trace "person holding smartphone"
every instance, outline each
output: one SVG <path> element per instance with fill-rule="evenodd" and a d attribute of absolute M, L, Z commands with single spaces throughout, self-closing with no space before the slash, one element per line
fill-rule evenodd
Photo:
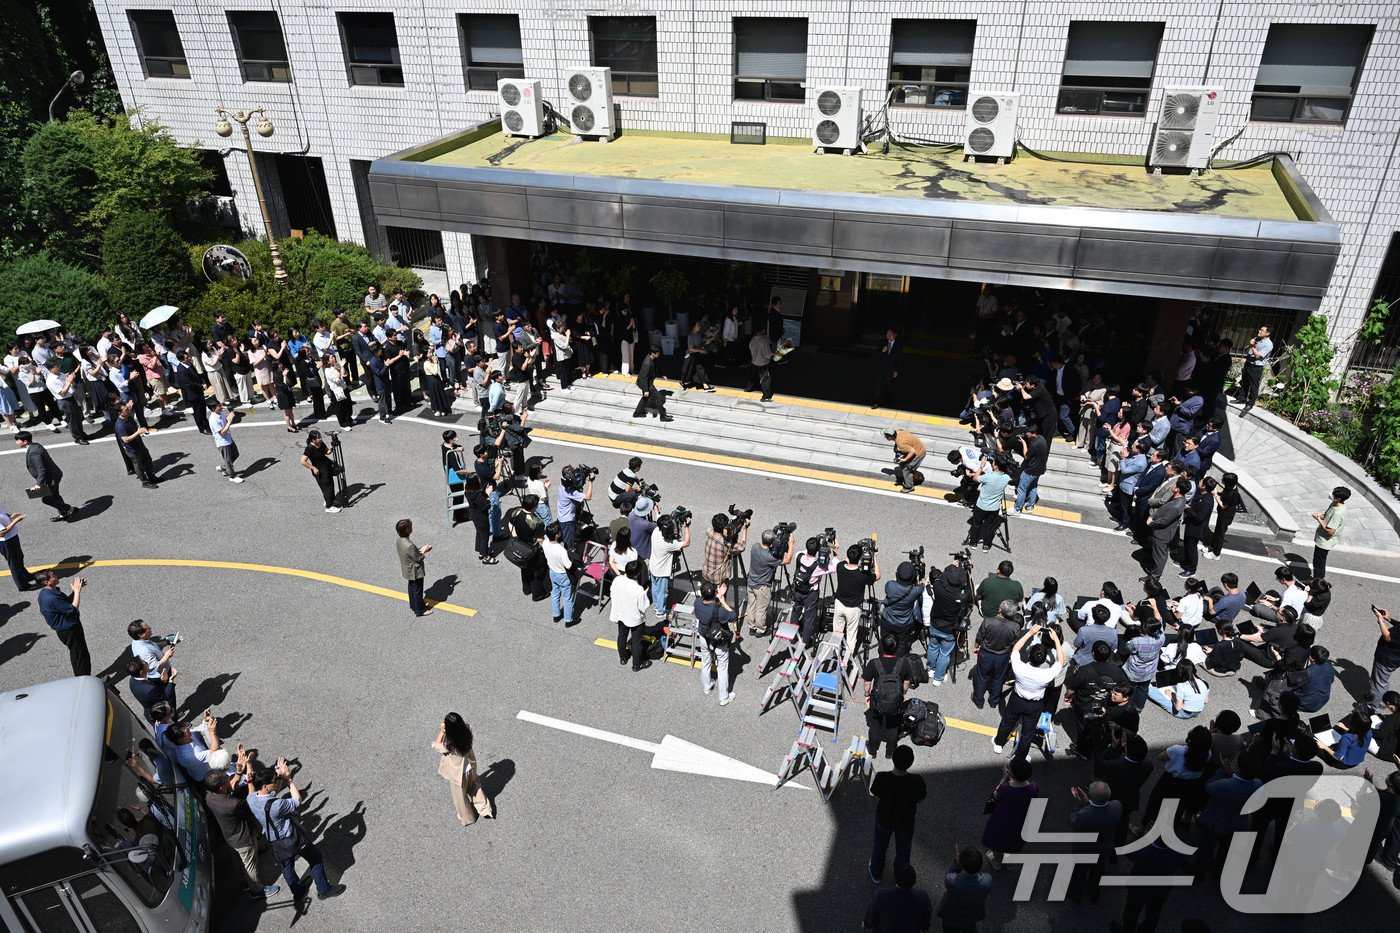
<path fill-rule="evenodd" d="M 1400 668 L 1400 633 L 1396 632 L 1388 611 L 1373 604 L 1371 610 L 1375 616 L 1379 630 L 1379 636 L 1374 652 L 1368 701 L 1372 710 L 1379 713 L 1383 708 L 1382 698 L 1389 688 L 1389 683 L 1396 670 Z"/>

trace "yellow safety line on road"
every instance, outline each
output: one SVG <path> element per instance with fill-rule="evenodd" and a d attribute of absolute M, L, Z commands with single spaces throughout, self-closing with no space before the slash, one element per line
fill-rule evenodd
<path fill-rule="evenodd" d="M 406 594 L 394 590 L 341 577 L 307 570 L 269 565 L 224 561 L 176 559 L 111 559 L 32 566 L 31 570 L 61 569 L 81 570 L 91 567 L 138 567 L 142 566 L 204 568 L 251 571 L 297 577 L 354 589 L 407 602 L 408 598 Z M 470 617 L 476 615 L 476 610 L 439 601 L 427 600 L 427 605 L 432 608 Z M 9 571 L 0 571 L 0 575 L 10 576 Z"/>
<path fill-rule="evenodd" d="M 748 458 L 634 442 L 535 427 L 532 435 L 535 439 L 573 442 L 625 451 L 639 455 L 651 454 L 672 457 L 678 459 L 722 465 L 769 473 L 780 476 L 794 476 L 865 488 L 887 490 L 891 489 L 891 481 L 824 470 L 780 464 Z M 1082 513 L 1037 505 L 1034 515 L 1078 523 L 1082 522 Z M 916 489 L 908 495 L 945 501 L 949 490 L 933 487 Z"/>
<path fill-rule="evenodd" d="M 602 638 L 598 638 L 593 641 L 596 646 L 607 648 L 615 652 L 618 647 L 616 640 Z M 698 662 L 690 662 L 677 658 L 668 656 L 664 660 L 674 663 L 689 667 L 693 669 L 698 666 Z"/>
<path fill-rule="evenodd" d="M 775 395 L 772 401 L 804 408 L 825 411 L 864 415 L 876 418 L 918 424 L 924 424 L 964 431 L 967 427 L 956 419 L 885 408 L 873 409 L 865 406 L 786 395 Z M 752 398 L 756 393 L 729 388 L 716 387 L 714 393 L 705 393 L 740 399 Z M 615 382 L 634 383 L 634 378 L 616 373 L 608 373 L 591 377 Z M 667 379 L 657 379 L 656 384 L 663 388 L 680 391 L 680 382 Z M 1069 443 L 1062 438 L 1054 437 L 1051 442 Z"/>

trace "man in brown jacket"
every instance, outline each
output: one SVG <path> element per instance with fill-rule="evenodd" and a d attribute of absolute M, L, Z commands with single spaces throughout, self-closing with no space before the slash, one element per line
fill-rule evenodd
<path fill-rule="evenodd" d="M 912 492 L 915 484 L 914 475 L 926 454 L 926 447 L 913 433 L 903 430 L 887 429 L 882 433 L 885 438 L 893 442 L 896 465 L 894 473 L 896 481 L 901 485 L 903 492 Z"/>

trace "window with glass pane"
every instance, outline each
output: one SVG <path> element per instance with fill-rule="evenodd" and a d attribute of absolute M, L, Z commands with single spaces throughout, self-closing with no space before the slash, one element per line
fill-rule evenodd
<path fill-rule="evenodd" d="M 291 82 L 291 73 L 283 35 L 277 13 L 270 11 L 229 11 L 227 15 L 245 82 Z"/>
<path fill-rule="evenodd" d="M 403 87 L 404 83 L 403 71 L 400 62 L 394 18 L 392 13 L 339 13 L 338 17 L 341 27 L 351 85 Z"/>
<path fill-rule="evenodd" d="M 592 62 L 595 67 L 608 67 L 612 69 L 613 91 L 614 95 L 654 97 L 658 96 L 658 79 L 656 21 L 655 17 L 589 17 L 590 32 L 592 43 Z"/>
<path fill-rule="evenodd" d="M 891 56 L 888 88 L 893 104 L 959 109 L 965 108 L 971 68 L 976 22 L 971 20 L 893 20 L 891 30 Z"/>
<path fill-rule="evenodd" d="M 1164 27 L 1163 23 L 1119 22 L 1071 22 L 1057 111 L 1062 114 L 1091 114 L 1140 117 L 1145 115 L 1157 53 Z"/>
<path fill-rule="evenodd" d="M 1340 124 L 1345 123 L 1375 26 L 1368 26 L 1274 23 L 1270 28 L 1257 76 L 1252 99 L 1251 120 L 1260 121 Z"/>
<path fill-rule="evenodd" d="M 500 80 L 508 78 L 524 78 L 522 43 L 518 16 L 509 14 L 460 14 L 459 19 L 468 90 L 495 91 Z"/>
<path fill-rule="evenodd" d="M 145 11 L 132 9 L 129 14 L 137 48 L 147 78 L 189 78 L 190 74 L 183 47 L 172 11 L 166 10 Z"/>
<path fill-rule="evenodd" d="M 807 20 L 780 18 L 737 18 L 733 20 L 735 52 L 735 99 L 767 100 L 802 103 L 805 99 L 804 83 L 806 78 L 807 36 Z"/>

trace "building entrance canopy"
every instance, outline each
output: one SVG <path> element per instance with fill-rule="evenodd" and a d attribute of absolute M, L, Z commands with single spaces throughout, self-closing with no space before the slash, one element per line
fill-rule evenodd
<path fill-rule="evenodd" d="M 1341 246 L 1338 228 L 1286 155 L 1255 166 L 1209 172 L 1199 177 L 1149 175 L 1140 164 L 1042 160 L 1024 154 L 1008 165 L 963 164 L 960 151 L 896 147 L 859 156 L 815 155 L 803 141 L 771 140 L 767 146 L 731 145 L 726 137 L 630 132 L 605 145 L 558 134 L 529 141 L 504 137 L 497 120 L 374 161 L 368 181 L 379 222 L 501 237 L 785 265 L 1265 306 L 1316 311 L 1327 288 Z"/>

